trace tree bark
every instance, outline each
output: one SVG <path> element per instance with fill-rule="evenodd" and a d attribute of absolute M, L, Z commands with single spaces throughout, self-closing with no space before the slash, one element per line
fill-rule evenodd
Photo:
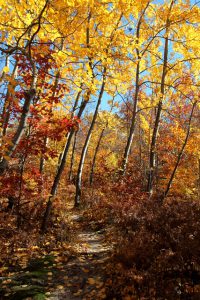
<path fill-rule="evenodd" d="M 140 61 L 138 61 L 136 71 L 136 86 L 134 98 L 134 102 L 133 113 L 131 121 L 131 125 L 127 142 L 123 158 L 121 169 L 121 175 L 125 175 L 128 161 L 129 156 L 134 135 L 136 119 L 137 106 L 138 100 L 139 89 L 139 85 Z"/>
<path fill-rule="evenodd" d="M 45 164 L 45 160 L 43 155 L 41 155 L 40 162 L 40 168 L 39 168 L 41 176 L 43 173 Z M 49 139 L 47 138 L 49 137 L 45 136 L 44 141 L 44 146 L 45 148 L 48 144 Z"/>
<path fill-rule="evenodd" d="M 75 98 L 75 102 L 73 106 L 71 114 L 71 118 L 75 117 L 74 116 L 74 113 L 77 108 L 79 99 L 82 92 L 81 90 L 77 95 L 76 100 Z M 64 149 L 63 149 L 59 156 L 57 170 L 58 170 L 61 163 L 64 152 Z M 83 109 L 84 111 L 85 108 L 84 104 L 83 106 L 82 104 L 79 110 L 79 113 L 78 114 L 82 115 L 83 110 L 82 112 L 81 110 Z M 68 132 L 66 136 L 66 141 L 65 145 L 66 144 L 69 137 L 70 136 L 70 132 Z M 89 96 L 87 91 L 87 97 L 86 97 L 89 101 L 90 94 Z M 83 104 L 86 103 L 87 105 L 86 101 L 84 102 L 83 103 Z M 71 139 L 70 142 L 71 144 Z M 82 88 L 82 85 L 81 86 Z"/>
<path fill-rule="evenodd" d="M 76 147 L 77 135 L 77 131 L 74 135 L 74 139 L 72 151 L 70 165 L 69 176 L 69 180 L 72 181 L 73 173 L 74 160 Z"/>
<path fill-rule="evenodd" d="M 160 90 L 161 94 L 159 102 L 157 107 L 157 111 L 156 116 L 153 132 L 150 149 L 149 166 L 149 170 L 147 188 L 147 192 L 148 192 L 150 196 L 153 192 L 153 183 L 155 172 L 155 166 L 156 160 L 155 162 L 156 154 L 156 149 L 157 139 L 159 128 L 161 116 L 162 108 L 163 101 L 165 93 L 165 82 L 167 71 L 168 57 L 169 31 L 170 21 L 169 19 L 170 15 L 174 2 L 174 0 L 172 0 L 170 6 L 169 11 L 166 22 L 165 40 L 164 49 L 163 67 L 161 81 L 161 85 Z"/>
<path fill-rule="evenodd" d="M 92 133 L 97 117 L 100 104 L 101 104 L 102 97 L 104 92 L 105 84 L 105 79 L 106 69 L 104 66 L 103 75 L 103 79 L 99 95 L 96 107 L 91 124 L 89 129 L 87 135 L 82 151 L 78 169 L 77 173 L 76 186 L 75 205 L 75 207 L 78 207 L 80 203 L 81 195 L 82 174 L 84 163 L 87 151 Z"/>
<path fill-rule="evenodd" d="M 60 179 L 64 169 L 68 152 L 70 147 L 72 138 L 74 133 L 74 129 L 72 129 L 69 134 L 70 135 L 67 135 L 65 146 L 63 151 L 61 161 L 59 166 L 58 167 L 55 178 L 54 179 L 50 194 L 46 207 L 42 222 L 41 228 L 41 232 L 44 233 L 46 230 L 48 221 L 50 216 L 52 205 L 53 197 L 55 196 L 59 183 Z M 80 118 L 88 102 L 90 94 L 87 94 L 87 96 L 85 100 L 84 99 L 80 107 L 77 117 Z M 82 91 L 81 91 L 77 94 L 77 98 L 79 99 Z"/>
<path fill-rule="evenodd" d="M 140 64 L 141 56 L 138 48 L 136 47 L 137 60 L 137 64 L 135 78 L 135 88 L 133 112 L 131 122 L 128 138 L 123 157 L 120 173 L 121 175 L 125 175 L 128 161 L 130 153 L 134 135 L 136 119 L 137 112 L 137 108 L 140 85 L 139 83 L 140 75 Z M 137 44 L 139 44 L 140 35 L 140 31 L 143 17 L 147 8 L 148 8 L 149 4 L 148 2 L 139 19 L 137 27 L 136 36 L 137 40 Z"/>
<path fill-rule="evenodd" d="M 35 90 L 37 78 L 36 69 L 36 68 L 35 64 L 31 57 L 25 51 L 25 54 L 28 58 L 30 62 L 32 69 L 32 78 L 29 90 L 24 92 L 24 99 L 25 97 L 24 104 L 22 110 L 21 116 L 19 122 L 17 129 L 12 140 L 12 144 L 8 147 L 8 149 L 3 157 L 0 158 L 0 175 L 2 175 L 7 168 L 8 166 L 8 160 L 12 155 L 18 144 L 24 132 L 24 131 L 28 117 L 29 110 L 31 102 L 35 96 L 36 94 L 36 88 Z M 14 51 L 18 49 L 13 48 L 11 53 L 10 54 L 14 52 Z"/>
<path fill-rule="evenodd" d="M 9 146 L 5 156 L 6 156 L 5 158 L 4 156 L 0 162 L 0 174 L 4 174 L 3 173 L 6 169 L 8 166 L 8 162 L 7 157 L 10 157 L 12 157 L 11 156 L 16 148 L 24 132 L 24 128 L 25 129 L 29 111 L 30 106 L 31 102 L 34 97 L 36 93 L 36 90 L 33 88 L 31 89 L 25 93 L 25 99 L 23 107 L 21 116 L 18 127 L 14 136 L 12 140 L 12 145 Z"/>
<path fill-rule="evenodd" d="M 90 186 L 91 186 L 93 182 L 94 172 L 96 160 L 98 152 L 101 142 L 102 139 L 104 134 L 105 128 L 103 128 L 99 137 L 97 145 L 95 149 L 95 152 L 93 158 L 91 170 L 90 174 L 89 183 L 90 181 Z"/>

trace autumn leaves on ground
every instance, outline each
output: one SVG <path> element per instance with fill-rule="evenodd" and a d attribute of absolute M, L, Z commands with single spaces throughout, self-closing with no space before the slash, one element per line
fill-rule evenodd
<path fill-rule="evenodd" d="M 0 28 L 0 245 L 0 299 L 117 299 L 133 300 L 142 299 L 200 299 L 200 133 L 199 91 L 200 49 L 199 29 L 200 15 L 199 3 L 194 0 L 146 0 L 142 1 L 126 0 L 52 0 L 30 1 L 0 0 L 1 5 Z"/>

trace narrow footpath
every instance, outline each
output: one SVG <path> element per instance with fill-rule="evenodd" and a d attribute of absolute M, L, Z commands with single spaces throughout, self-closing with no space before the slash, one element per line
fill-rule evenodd
<path fill-rule="evenodd" d="M 106 298 L 105 277 L 106 262 L 109 258 L 112 247 L 106 243 L 104 232 L 103 230 L 96 231 L 92 229 L 84 230 L 82 224 L 82 216 L 78 213 L 73 213 L 70 217 L 74 224 L 75 229 L 72 244 L 73 253 L 75 253 L 68 261 L 65 268 L 60 272 L 54 282 L 54 284 L 57 283 L 58 289 L 49 295 L 48 299 L 53 300 L 84 300 L 89 299 L 100 300 Z"/>

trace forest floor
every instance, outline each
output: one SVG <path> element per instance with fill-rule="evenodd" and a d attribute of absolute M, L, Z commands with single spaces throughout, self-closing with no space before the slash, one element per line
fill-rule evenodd
<path fill-rule="evenodd" d="M 150 222 L 142 210 L 139 226 L 131 218 L 131 224 L 135 229 L 131 231 L 126 222 L 119 225 L 110 218 L 111 210 L 101 211 L 101 207 L 89 205 L 83 209 L 73 209 L 71 203 L 62 211 L 56 209 L 52 216 L 48 230 L 45 234 L 39 234 L 39 228 L 34 232 L 31 227 L 26 232 L 23 228 L 17 229 L 15 216 L 14 212 L 7 213 L 1 212 L 0 219 L 4 220 L 3 216 L 10 217 L 10 222 L 2 222 L 0 229 L 0 300 L 125 300 L 152 299 L 167 300 L 178 300 L 182 299 L 193 300 L 200 300 L 199 227 L 199 206 L 190 206 L 183 203 L 163 208 L 154 205 L 151 211 L 151 204 L 144 206 L 151 217 Z M 168 243 L 172 240 L 174 244 L 174 253 Z M 147 218 L 145 224 L 143 216 Z"/>
<path fill-rule="evenodd" d="M 42 258 L 32 260 L 25 269 L 18 272 L 14 272 L 10 277 L 0 278 L 0 299 L 16 300 L 27 299 L 41 300 L 45 299 L 56 300 L 102 299 L 106 299 L 106 289 L 105 285 L 106 279 L 106 263 L 109 259 L 112 251 L 112 246 L 106 242 L 105 229 L 98 230 L 98 225 L 92 223 L 88 223 L 83 216 L 81 211 L 77 210 L 69 210 L 68 219 L 70 226 L 70 238 L 65 249 L 52 252 Z"/>

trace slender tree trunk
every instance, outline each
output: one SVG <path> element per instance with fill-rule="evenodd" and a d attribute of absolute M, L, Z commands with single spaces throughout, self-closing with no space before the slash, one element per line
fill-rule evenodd
<path fill-rule="evenodd" d="M 164 59 L 162 75 L 161 82 L 161 95 L 157 108 L 156 117 L 153 132 L 150 149 L 150 155 L 149 170 L 148 179 L 147 190 L 151 196 L 153 189 L 153 181 L 155 172 L 156 156 L 156 150 L 157 136 L 158 134 L 160 121 L 162 109 L 162 104 L 165 92 L 165 79 L 167 71 L 168 51 L 168 37 L 165 38 L 164 55 Z"/>
<path fill-rule="evenodd" d="M 188 124 L 188 126 L 184 142 L 180 151 L 178 155 L 177 160 L 172 173 L 168 183 L 165 191 L 163 201 L 167 196 L 168 194 L 170 189 L 175 175 L 180 162 L 185 148 L 187 144 L 190 133 L 192 117 L 193 117 L 193 113 L 197 102 L 194 102 L 191 112 Z"/>
<path fill-rule="evenodd" d="M 77 130 L 74 135 L 74 139 L 73 143 L 72 152 L 70 164 L 69 179 L 71 182 L 72 178 L 73 171 L 74 159 L 76 147 L 77 137 Z M 75 117 L 74 116 L 75 110 L 77 109 L 78 103 L 78 99 L 77 97 L 73 107 L 71 115 L 71 118 Z M 81 86 L 82 88 L 82 85 Z"/>
<path fill-rule="evenodd" d="M 17 228 L 19 229 L 21 225 L 21 218 L 22 218 L 20 210 L 21 203 L 21 199 L 23 187 L 23 176 L 24 172 L 25 164 L 27 158 L 27 154 L 26 154 L 22 157 L 20 165 L 20 172 L 19 189 L 19 196 L 17 198 L 16 215 L 17 213 Z"/>
<path fill-rule="evenodd" d="M 19 164 L 20 173 L 19 188 L 19 194 L 17 198 L 16 208 L 17 218 L 17 228 L 19 229 L 21 225 L 22 217 L 20 209 L 21 209 L 21 199 L 23 191 L 23 176 L 25 168 L 26 161 L 28 157 L 28 155 L 27 150 L 24 154 L 23 156 L 22 154 L 21 160 Z M 28 146 L 28 143 L 31 131 L 31 126 L 29 126 L 26 130 L 25 135 L 26 133 L 26 144 L 25 148 L 29 147 Z"/>
<path fill-rule="evenodd" d="M 74 116 L 75 111 L 77 108 L 79 99 L 81 95 L 82 91 L 78 93 L 73 106 L 71 114 L 71 118 L 75 117 Z M 59 156 L 57 170 L 58 170 L 61 163 L 64 152 L 64 149 L 63 149 Z M 78 115 L 79 113 L 81 116 L 83 111 L 81 112 L 80 112 L 83 106 L 83 110 L 85 109 L 85 106 L 82 105 L 80 108 Z M 70 132 L 68 132 L 66 136 L 66 141 L 65 146 L 67 143 L 67 141 L 70 135 Z M 88 94 L 87 97 L 89 96 Z M 82 102 L 85 103 L 87 102 Z M 71 144 L 71 139 L 70 142 Z M 82 85 L 81 86 L 82 88 Z M 89 98 L 88 99 L 89 101 Z"/>
<path fill-rule="evenodd" d="M 159 159 L 158 154 L 156 151 L 155 162 L 155 174 L 154 172 L 155 176 L 155 188 L 156 192 L 158 192 L 159 186 Z"/>
<path fill-rule="evenodd" d="M 157 111 L 156 116 L 153 132 L 150 150 L 149 172 L 148 176 L 147 191 L 150 196 L 153 192 L 153 182 L 155 173 L 155 169 L 156 159 L 155 161 L 156 155 L 156 149 L 157 139 L 159 128 L 162 110 L 163 98 L 164 100 L 165 92 L 165 81 L 167 72 L 168 56 L 169 37 L 169 33 L 170 21 L 169 19 L 170 15 L 173 5 L 176 0 L 172 0 L 170 6 L 169 11 L 166 22 L 166 26 L 164 50 L 163 67 L 161 81 L 161 85 L 160 90 L 161 94 L 159 102 L 157 107 Z"/>
<path fill-rule="evenodd" d="M 131 125 L 130 127 L 129 134 L 123 158 L 121 169 L 121 174 L 124 175 L 125 175 L 126 171 L 126 169 L 130 152 L 133 140 L 135 127 L 136 118 L 137 108 L 138 99 L 139 89 L 139 83 L 140 65 L 140 61 L 138 61 L 136 71 L 136 86 L 134 98 L 134 102 L 133 113 L 131 121 Z"/>
<path fill-rule="evenodd" d="M 44 170 L 45 160 L 43 155 L 41 155 L 40 162 L 40 169 L 39 167 L 40 171 L 41 176 L 42 175 Z M 48 145 L 49 139 L 47 136 L 45 136 L 44 141 L 44 147 L 46 147 Z"/>
<path fill-rule="evenodd" d="M 53 197 L 55 196 L 59 183 L 60 179 L 64 169 L 68 152 L 70 147 L 72 138 L 74 133 L 74 129 L 72 129 L 66 139 L 65 147 L 64 148 L 61 161 L 59 166 L 58 167 L 55 178 L 54 179 L 50 194 L 51 194 L 48 200 L 42 222 L 41 228 L 41 232 L 44 233 L 46 230 L 48 221 L 50 216 L 52 205 Z M 90 96 L 90 92 L 88 92 L 86 97 L 83 101 L 78 112 L 77 117 L 80 118 L 88 102 Z M 77 96 L 78 100 L 79 99 L 82 91 L 80 91 Z"/>
<path fill-rule="evenodd" d="M 18 127 L 14 136 L 12 140 L 12 145 L 10 145 L 7 151 L 5 156 L 10 158 L 16 148 L 24 132 L 24 128 L 25 129 L 29 111 L 30 104 L 36 93 L 36 90 L 34 89 L 30 89 L 25 95 L 25 99 L 23 107 L 21 116 Z M 3 157 L 0 163 L 0 174 L 2 174 L 5 170 L 7 168 L 8 164 L 7 158 Z"/>
<path fill-rule="evenodd" d="M 139 131 L 139 162 L 140 168 L 141 184 L 142 188 L 144 189 L 146 188 L 145 181 L 145 161 L 143 155 L 144 157 L 143 152 L 144 154 L 143 147 L 143 141 L 142 137 L 143 133 L 141 126 L 141 121 L 140 119 L 138 123 L 139 127 L 138 129 Z"/>
<path fill-rule="evenodd" d="M 98 113 L 99 107 L 101 103 L 102 97 L 104 92 L 105 84 L 105 79 L 106 69 L 104 66 L 103 75 L 103 79 L 100 92 L 99 95 L 96 107 L 91 124 L 82 150 L 81 156 L 77 173 L 76 186 L 75 205 L 75 207 L 78 207 L 80 203 L 81 195 L 82 174 L 84 163 L 87 151 L 92 133 L 96 120 Z"/>
<path fill-rule="evenodd" d="M 140 65 L 141 55 L 139 50 L 136 46 L 137 62 L 137 64 L 135 78 L 135 89 L 134 102 L 133 111 L 129 133 L 127 142 L 122 160 L 121 171 L 120 170 L 121 175 L 125 175 L 128 161 L 130 153 L 134 135 L 136 119 L 137 109 L 138 99 L 140 86 L 139 82 L 140 76 Z M 140 31 L 142 23 L 143 18 L 146 11 L 149 5 L 149 3 L 148 2 L 140 17 L 138 22 L 136 34 L 137 42 L 139 44 L 140 35 Z"/>
<path fill-rule="evenodd" d="M 24 132 L 25 127 L 27 122 L 30 105 L 36 94 L 36 88 L 35 90 L 37 78 L 36 69 L 34 62 L 31 59 L 30 61 L 32 68 L 32 78 L 29 90 L 25 92 L 24 93 L 24 99 L 25 97 L 24 104 L 22 110 L 21 116 L 19 122 L 17 129 L 12 140 L 12 144 L 8 147 L 8 149 L 5 154 L 4 157 L 0 158 L 0 175 L 2 175 L 7 168 L 8 166 L 8 160 L 12 155 L 18 144 Z"/>
<path fill-rule="evenodd" d="M 91 186 L 93 182 L 94 172 L 96 160 L 98 152 L 101 142 L 102 139 L 104 134 L 105 128 L 103 128 L 99 137 L 99 139 L 97 145 L 95 149 L 95 152 L 93 158 L 91 170 L 90 175 L 90 180 L 89 178 L 90 183 L 90 187 Z"/>
<path fill-rule="evenodd" d="M 45 160 L 43 154 L 41 154 L 40 160 L 40 164 L 39 168 L 41 177 L 41 185 L 40 183 L 39 191 L 38 191 L 41 196 L 42 194 L 44 182 L 43 174 L 44 172 Z M 49 137 L 45 136 L 44 141 L 44 146 L 46 147 L 48 144 L 48 138 Z"/>
<path fill-rule="evenodd" d="M 142 133 L 141 124 L 140 120 L 138 125 L 139 129 L 138 127 L 139 135 L 139 161 L 141 173 L 142 173 L 143 162 L 142 161 Z"/>
<path fill-rule="evenodd" d="M 160 120 L 162 108 L 162 100 L 160 100 L 158 106 L 155 123 L 153 132 L 151 144 L 150 150 L 150 154 L 149 171 L 148 177 L 147 192 L 148 190 L 149 194 L 152 194 L 153 190 L 153 181 L 155 172 L 156 156 L 155 154 L 156 148 L 157 137 L 158 133 Z"/>
<path fill-rule="evenodd" d="M 69 176 L 69 180 L 72 181 L 73 173 L 74 160 L 76 147 L 77 135 L 77 131 L 74 135 L 74 140 L 73 145 L 71 158 L 70 165 Z"/>

